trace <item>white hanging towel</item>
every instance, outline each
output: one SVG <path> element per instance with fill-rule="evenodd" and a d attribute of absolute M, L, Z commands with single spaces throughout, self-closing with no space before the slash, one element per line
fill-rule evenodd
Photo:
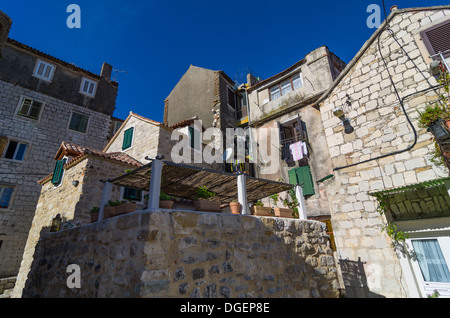
<path fill-rule="evenodd" d="M 299 142 L 292 144 L 289 146 L 291 151 L 292 156 L 294 161 L 297 161 L 303 159 L 303 155 L 302 142 Z"/>

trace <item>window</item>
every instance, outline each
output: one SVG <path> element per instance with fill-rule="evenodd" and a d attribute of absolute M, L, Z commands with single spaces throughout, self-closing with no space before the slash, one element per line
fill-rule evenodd
<path fill-rule="evenodd" d="M 86 78 L 83 78 L 80 89 L 80 93 L 87 95 L 91 97 L 94 97 L 96 92 L 97 83 L 94 81 L 90 80 Z"/>
<path fill-rule="evenodd" d="M 12 195 L 14 189 L 13 187 L 0 185 L 0 209 L 6 209 L 9 207 Z"/>
<path fill-rule="evenodd" d="M 304 196 L 307 196 L 315 194 L 314 185 L 312 176 L 311 171 L 309 166 L 303 166 L 289 170 L 288 174 L 289 178 L 289 183 L 292 184 L 296 185 L 298 184 L 302 185 L 303 193 Z"/>
<path fill-rule="evenodd" d="M 291 92 L 292 91 L 302 87 L 302 81 L 301 74 L 298 74 L 282 82 L 273 86 L 269 89 L 270 95 L 270 100 L 274 100 Z"/>
<path fill-rule="evenodd" d="M 142 191 L 136 189 L 125 187 L 123 193 L 123 198 L 124 200 L 139 201 L 139 202 L 142 201 Z"/>
<path fill-rule="evenodd" d="M 23 98 L 18 112 L 18 115 L 29 118 L 37 120 L 39 117 L 40 112 L 42 108 L 43 103 L 29 98 Z"/>
<path fill-rule="evenodd" d="M 3 158 L 10 159 L 19 161 L 23 161 L 27 147 L 27 144 L 21 142 L 10 140 L 7 147 L 6 146 L 6 151 Z"/>
<path fill-rule="evenodd" d="M 448 20 L 431 27 L 421 33 L 421 36 L 425 45 L 431 57 L 432 56 L 440 52 L 442 52 L 444 57 L 449 61 L 450 55 L 450 37 L 448 36 L 450 33 L 450 21 Z M 433 59 L 439 59 L 439 57 L 433 57 Z"/>
<path fill-rule="evenodd" d="M 194 149 L 200 150 L 201 148 L 200 132 L 196 129 L 193 127 L 188 127 L 189 137 L 190 143 L 190 147 Z"/>
<path fill-rule="evenodd" d="M 72 130 L 84 133 L 86 133 L 87 129 L 89 118 L 88 116 L 73 112 L 71 118 L 69 126 L 69 129 Z"/>
<path fill-rule="evenodd" d="M 55 66 L 41 60 L 38 60 L 33 74 L 36 77 L 42 79 L 46 81 L 51 81 L 54 72 Z"/>
<path fill-rule="evenodd" d="M 64 172 L 64 166 L 67 161 L 67 157 L 63 159 L 56 162 L 51 183 L 57 186 L 60 184 L 61 184 Z"/>
<path fill-rule="evenodd" d="M 228 103 L 229 106 L 233 108 L 233 110 L 236 110 L 236 99 L 234 91 L 230 88 L 228 87 L 227 91 L 228 93 L 227 97 Z"/>
<path fill-rule="evenodd" d="M 132 145 L 133 137 L 134 127 L 131 127 L 124 132 L 124 136 L 123 141 L 122 150 L 125 150 L 131 147 Z"/>

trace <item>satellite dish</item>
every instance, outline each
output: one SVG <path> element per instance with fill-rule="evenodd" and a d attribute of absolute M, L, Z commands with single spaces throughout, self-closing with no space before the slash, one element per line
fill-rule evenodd
<path fill-rule="evenodd" d="M 227 148 L 223 154 L 223 159 L 225 162 L 229 161 L 232 157 L 233 153 L 233 149 L 232 148 L 228 148 L 228 150 Z"/>

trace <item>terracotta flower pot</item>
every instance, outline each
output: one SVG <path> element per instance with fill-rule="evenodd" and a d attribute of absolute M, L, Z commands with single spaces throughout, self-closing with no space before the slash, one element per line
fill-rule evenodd
<path fill-rule="evenodd" d="M 90 217 L 91 223 L 94 223 L 98 221 L 99 212 L 90 212 Z"/>
<path fill-rule="evenodd" d="M 115 216 L 115 206 L 105 206 L 103 212 L 103 218 L 105 219 Z"/>
<path fill-rule="evenodd" d="M 241 204 L 238 202 L 231 202 L 230 205 L 231 213 L 234 214 L 241 214 Z"/>
<path fill-rule="evenodd" d="M 251 210 L 252 215 L 261 216 L 273 216 L 273 214 L 271 214 L 271 209 L 270 207 L 258 206 L 253 206 L 252 205 Z"/>
<path fill-rule="evenodd" d="M 137 204 L 133 202 L 125 202 L 127 203 L 123 203 L 117 206 L 115 206 L 115 211 L 114 215 L 116 216 L 125 214 L 133 212 L 136 210 Z"/>
<path fill-rule="evenodd" d="M 220 208 L 221 202 L 217 201 L 197 200 L 195 202 L 194 200 L 194 205 L 197 211 L 210 212 L 220 212 Z"/>
<path fill-rule="evenodd" d="M 161 200 L 159 204 L 159 207 L 163 209 L 171 209 L 173 207 L 174 203 L 174 201 L 172 200 Z"/>
<path fill-rule="evenodd" d="M 276 217 L 292 218 L 293 216 L 293 211 L 292 209 L 282 208 L 274 208 L 274 213 Z"/>

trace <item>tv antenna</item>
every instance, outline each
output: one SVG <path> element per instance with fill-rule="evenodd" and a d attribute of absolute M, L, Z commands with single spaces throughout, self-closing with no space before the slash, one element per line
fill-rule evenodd
<path fill-rule="evenodd" d="M 114 79 L 112 79 L 116 82 L 117 82 L 117 78 L 119 73 L 123 73 L 128 74 L 128 71 L 124 71 L 116 69 L 113 69 L 113 72 L 115 72 Z"/>

